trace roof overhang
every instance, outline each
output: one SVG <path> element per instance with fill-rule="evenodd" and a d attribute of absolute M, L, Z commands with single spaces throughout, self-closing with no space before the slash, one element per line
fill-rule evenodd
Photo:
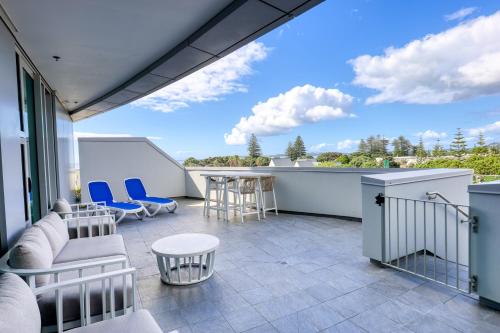
<path fill-rule="evenodd" d="M 174 82 L 223 57 L 318 4 L 324 0 L 242 0 L 180 1 L 150 0 L 146 2 L 117 0 L 103 1 L 76 1 L 54 0 L 49 2 L 33 0 L 27 1 L 1 0 L 7 14 L 15 26 L 13 34 L 75 121 L 104 112 L 138 99 Z M 61 57 L 59 61 L 54 61 L 53 56 Z"/>

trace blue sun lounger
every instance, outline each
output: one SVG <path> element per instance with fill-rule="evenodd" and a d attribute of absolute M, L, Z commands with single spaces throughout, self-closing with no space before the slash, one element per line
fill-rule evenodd
<path fill-rule="evenodd" d="M 168 198 L 164 198 L 158 197 L 148 196 L 144 186 L 140 178 L 129 178 L 124 180 L 125 186 L 128 193 L 130 199 L 141 203 L 145 208 L 148 216 L 153 216 L 157 214 L 161 210 L 159 209 L 165 208 L 168 212 L 173 213 L 177 209 L 178 205 L 176 201 L 172 199 Z M 152 212 L 147 209 L 149 206 L 152 210 Z"/>
<path fill-rule="evenodd" d="M 88 185 L 89 192 L 92 202 L 95 202 L 99 204 L 105 204 L 110 210 L 114 212 L 118 215 L 116 221 L 117 224 L 128 214 L 135 214 L 138 219 L 142 220 L 143 217 L 148 214 L 147 210 L 145 208 L 141 203 L 121 202 L 114 201 L 112 193 L 108 184 L 106 181 L 90 181 Z"/>

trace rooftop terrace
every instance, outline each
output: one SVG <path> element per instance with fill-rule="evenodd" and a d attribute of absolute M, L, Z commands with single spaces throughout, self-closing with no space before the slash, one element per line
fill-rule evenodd
<path fill-rule="evenodd" d="M 124 236 L 132 267 L 138 268 L 140 299 L 143 307 L 149 309 L 165 332 L 472 332 L 498 332 L 500 328 L 500 312 L 480 306 L 475 298 L 454 291 L 446 287 L 386 268 L 380 268 L 370 263 L 368 258 L 362 256 L 362 236 L 361 223 L 325 217 L 282 214 L 275 216 L 271 214 L 264 220 L 259 222 L 250 218 L 243 225 L 237 216 L 228 223 L 214 217 L 202 217 L 203 201 L 180 199 L 180 206 L 175 214 L 162 214 L 144 221 L 124 220 L 117 231 Z M 150 252 L 150 246 L 157 238 L 183 232 L 201 232 L 215 235 L 222 241 L 216 255 L 214 276 L 207 281 L 187 287 L 167 286 L 161 282 L 155 259 Z"/>

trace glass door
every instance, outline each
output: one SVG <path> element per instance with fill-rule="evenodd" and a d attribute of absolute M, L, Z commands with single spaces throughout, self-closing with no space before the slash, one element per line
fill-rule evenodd
<path fill-rule="evenodd" d="M 16 55 L 18 67 L 18 88 L 20 109 L 21 133 L 20 148 L 23 174 L 23 182 L 25 194 L 25 215 L 26 221 L 30 221 L 33 223 L 39 220 L 41 216 L 40 195 L 40 187 L 38 170 L 36 121 L 35 114 L 35 84 L 33 71 Z"/>

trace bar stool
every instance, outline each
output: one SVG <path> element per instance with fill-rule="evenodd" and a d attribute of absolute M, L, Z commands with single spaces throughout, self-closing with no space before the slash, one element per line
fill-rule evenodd
<path fill-rule="evenodd" d="M 259 178 L 259 182 L 261 205 L 264 219 L 266 216 L 266 211 L 269 211 L 274 210 L 276 215 L 278 215 L 278 212 L 275 192 L 274 187 L 274 183 L 275 177 L 273 176 L 264 176 L 266 177 L 261 177 Z M 271 207 L 266 207 L 266 196 L 265 194 L 269 192 L 272 192 L 273 206 Z"/>
<path fill-rule="evenodd" d="M 212 177 L 206 176 L 206 185 L 204 207 L 204 216 L 210 216 L 210 210 L 217 210 L 217 218 L 220 218 L 220 212 L 225 210 L 222 204 L 221 206 L 221 200 L 223 195 L 224 185 L 224 180 L 220 177 Z M 215 200 L 212 200 L 211 196 L 213 191 L 215 191 Z M 211 202 L 216 202 L 215 207 Z"/>
<path fill-rule="evenodd" d="M 240 213 L 241 218 L 241 222 L 244 223 L 244 217 L 253 214 L 257 214 L 258 221 L 260 221 L 260 202 L 261 200 L 259 195 L 260 189 L 258 179 L 254 178 L 239 177 L 235 179 L 232 187 L 229 187 L 228 191 L 233 193 L 235 199 L 232 205 L 228 205 L 228 209 L 231 208 Z M 247 211 L 247 209 L 256 207 L 254 211 Z"/>

